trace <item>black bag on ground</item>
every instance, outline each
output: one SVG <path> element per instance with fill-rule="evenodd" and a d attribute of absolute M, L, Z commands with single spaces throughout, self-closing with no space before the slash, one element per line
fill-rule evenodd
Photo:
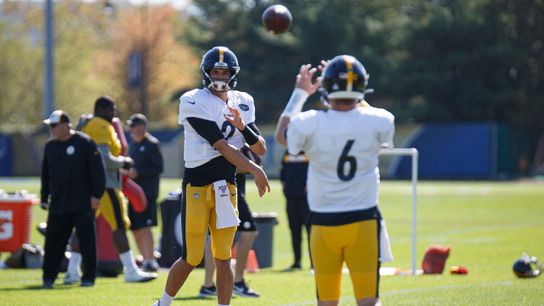
<path fill-rule="evenodd" d="M 14 268 L 26 268 L 37 269 L 42 267 L 43 263 L 44 251 L 42 247 L 36 244 L 29 243 L 25 243 L 19 249 L 14 252 L 6 259 L 5 263 L 7 267 Z"/>

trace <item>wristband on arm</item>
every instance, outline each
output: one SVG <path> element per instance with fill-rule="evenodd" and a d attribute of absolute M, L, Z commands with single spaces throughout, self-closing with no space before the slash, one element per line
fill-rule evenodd
<path fill-rule="evenodd" d="M 246 125 L 245 129 L 242 131 L 240 131 L 247 143 L 247 144 L 251 146 L 259 141 L 258 135 L 250 128 Z"/>
<path fill-rule="evenodd" d="M 300 88 L 294 88 L 294 89 L 290 98 L 284 110 L 281 115 L 282 116 L 288 117 L 292 117 L 296 115 L 301 112 L 302 109 L 305 102 L 309 95 L 306 91 Z"/>

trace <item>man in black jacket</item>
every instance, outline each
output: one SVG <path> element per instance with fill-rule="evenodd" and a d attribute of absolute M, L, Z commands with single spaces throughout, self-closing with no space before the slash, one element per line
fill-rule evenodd
<path fill-rule="evenodd" d="M 45 145 L 41 176 L 41 207 L 49 210 L 45 243 L 45 256 L 43 266 L 43 288 L 52 288 L 59 271 L 59 266 L 64 254 L 69 237 L 75 226 L 80 245 L 84 269 L 84 274 L 81 280 L 81 286 L 93 286 L 96 275 L 96 238 L 94 212 L 99 206 L 100 199 L 105 189 L 105 175 L 100 153 L 95 144 L 87 135 L 73 130 L 67 113 L 61 110 L 56 110 L 43 122 L 49 126 L 52 137 Z"/>
<path fill-rule="evenodd" d="M 143 190 L 147 199 L 148 205 L 143 212 L 136 212 L 130 204 L 129 207 L 129 216 L 131 223 L 131 229 L 133 233 L 139 249 L 144 259 L 143 264 L 143 270 L 149 272 L 156 272 L 159 266 L 153 255 L 153 239 L 151 227 L 157 225 L 157 214 L 156 201 L 158 196 L 160 176 L 163 170 L 163 159 L 161 154 L 159 141 L 147 131 L 147 118 L 142 114 L 133 114 L 127 122 L 129 127 L 132 141 L 129 146 L 128 154 L 134 161 L 133 167 L 131 167 L 128 174 Z"/>
<path fill-rule="evenodd" d="M 301 257 L 302 227 L 305 227 L 308 238 L 309 236 L 310 228 L 308 223 L 308 219 L 310 212 L 307 198 L 306 185 L 308 166 L 308 159 L 302 151 L 298 155 L 293 155 L 286 152 L 282 160 L 282 166 L 280 174 L 280 178 L 284 195 L 286 199 L 286 209 L 291 236 L 291 241 L 294 257 L 294 263 L 286 270 L 296 270 L 301 269 Z"/>

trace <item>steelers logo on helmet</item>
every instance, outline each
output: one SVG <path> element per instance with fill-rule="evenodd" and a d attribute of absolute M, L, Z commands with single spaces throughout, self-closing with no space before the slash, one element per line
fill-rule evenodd
<path fill-rule="evenodd" d="M 213 91 L 227 91 L 236 87 L 237 83 L 237 77 L 240 69 L 236 55 L 231 50 L 226 47 L 220 46 L 215 46 L 204 54 L 200 67 L 203 75 L 203 85 Z M 225 69 L 229 71 L 230 75 L 229 79 L 213 79 L 210 75 L 210 69 Z"/>
<path fill-rule="evenodd" d="M 346 99 L 363 100 L 369 76 L 364 67 L 355 57 L 348 55 L 340 55 L 332 59 L 326 66 L 322 76 L 322 85 L 320 92 L 325 100 L 332 99 Z"/>

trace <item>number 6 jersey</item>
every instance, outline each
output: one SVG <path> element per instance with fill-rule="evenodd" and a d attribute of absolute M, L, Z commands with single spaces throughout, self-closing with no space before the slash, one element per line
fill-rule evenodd
<path fill-rule="evenodd" d="M 307 181 L 308 199 L 311 211 L 324 213 L 333 212 L 344 212 L 367 209 L 376 206 L 378 202 L 378 187 L 379 183 L 378 154 L 382 147 L 393 148 L 394 122 L 394 116 L 384 109 L 361 105 L 349 111 L 337 111 L 333 110 L 321 111 L 310 110 L 293 117 L 287 130 L 287 137 L 288 149 L 291 154 L 296 154 L 301 151 L 305 152 L 310 161 Z"/>

